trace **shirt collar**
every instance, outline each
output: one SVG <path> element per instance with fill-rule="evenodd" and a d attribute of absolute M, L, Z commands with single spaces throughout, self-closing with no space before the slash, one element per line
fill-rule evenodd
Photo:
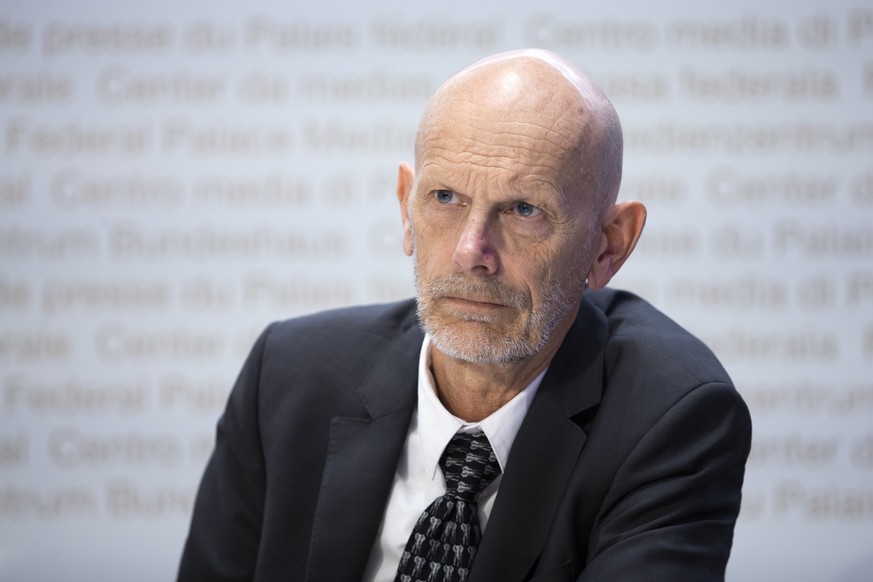
<path fill-rule="evenodd" d="M 503 471 L 516 435 L 538 389 L 546 370 L 542 372 L 515 397 L 489 416 L 478 423 L 468 423 L 450 413 L 438 398 L 431 369 L 431 351 L 432 341 L 430 336 L 426 336 L 422 345 L 419 362 L 417 415 L 421 458 L 428 476 L 435 478 L 440 456 L 454 434 L 459 431 L 470 432 L 480 429 L 485 433 L 494 451 L 502 471 Z"/>

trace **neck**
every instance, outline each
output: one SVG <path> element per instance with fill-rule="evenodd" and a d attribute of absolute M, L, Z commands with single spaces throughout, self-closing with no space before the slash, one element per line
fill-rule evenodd
<path fill-rule="evenodd" d="M 431 346 L 432 369 L 438 396 L 448 411 L 466 422 L 478 422 L 486 418 L 508 402 L 523 390 L 548 366 L 561 344 L 571 324 L 575 317 L 569 317 L 553 331 L 545 347 L 531 358 L 514 362 L 495 364 L 481 364 L 456 359 L 446 355 L 435 346 Z"/>

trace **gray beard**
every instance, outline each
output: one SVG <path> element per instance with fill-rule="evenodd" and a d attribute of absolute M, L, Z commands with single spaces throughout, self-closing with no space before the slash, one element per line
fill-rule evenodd
<path fill-rule="evenodd" d="M 541 296 L 541 303 L 537 306 L 531 306 L 530 298 L 508 287 L 497 279 L 477 279 L 458 274 L 450 275 L 425 283 L 421 278 L 416 254 L 414 250 L 413 255 L 417 296 L 417 315 L 422 329 L 431 336 L 434 344 L 444 355 L 463 361 L 480 364 L 506 364 L 527 360 L 541 351 L 548 342 L 555 329 L 577 305 L 583 293 L 587 268 L 569 272 L 559 278 L 549 281 Z M 435 299 L 447 295 L 459 295 L 458 290 L 466 290 L 459 296 L 489 297 L 498 302 L 529 313 L 529 317 L 519 332 L 511 334 L 499 334 L 486 328 L 486 318 L 479 319 L 482 330 L 463 331 L 440 325 L 433 313 Z M 586 264 L 592 241 L 588 239 L 581 249 L 574 264 L 582 266 Z M 476 317 L 469 317 L 466 327 L 477 326 Z"/>

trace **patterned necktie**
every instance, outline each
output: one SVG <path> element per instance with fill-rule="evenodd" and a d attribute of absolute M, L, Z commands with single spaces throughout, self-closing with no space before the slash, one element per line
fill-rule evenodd
<path fill-rule="evenodd" d="M 440 465 L 446 481 L 446 493 L 435 500 L 422 514 L 414 527 L 400 561 L 394 582 L 466 582 L 481 536 L 478 514 L 477 496 L 500 474 L 499 465 L 487 437 L 481 431 L 474 433 L 456 433 L 447 446 L 440 460 Z"/>

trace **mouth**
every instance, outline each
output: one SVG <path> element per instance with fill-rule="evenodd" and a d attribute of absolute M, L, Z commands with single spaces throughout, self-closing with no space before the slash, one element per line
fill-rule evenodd
<path fill-rule="evenodd" d="M 507 305 L 488 299 L 477 299 L 453 296 L 444 296 L 442 299 L 450 304 L 457 306 L 466 307 L 492 309 L 506 308 Z"/>

